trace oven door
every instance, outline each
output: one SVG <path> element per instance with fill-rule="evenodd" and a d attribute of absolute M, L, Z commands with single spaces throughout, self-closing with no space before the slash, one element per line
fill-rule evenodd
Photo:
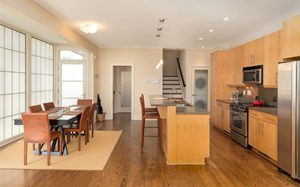
<path fill-rule="evenodd" d="M 231 110 L 231 127 L 231 131 L 234 131 L 246 137 L 247 137 L 248 132 L 247 131 L 247 113 L 245 112 L 238 112 Z"/>

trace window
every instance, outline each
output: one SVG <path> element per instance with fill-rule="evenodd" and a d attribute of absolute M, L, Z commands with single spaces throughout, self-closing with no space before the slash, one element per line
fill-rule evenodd
<path fill-rule="evenodd" d="M 12 139 L 23 132 L 23 126 L 15 126 L 13 119 L 20 117 L 20 113 L 25 112 L 26 103 L 25 102 L 25 86 L 26 82 L 25 77 L 26 70 L 25 53 L 25 34 L 4 26 L 0 24 L 0 104 L 0 144 L 2 144 L 10 139 Z"/>
<path fill-rule="evenodd" d="M 54 64 L 53 57 L 53 45 L 50 44 L 35 38 L 32 38 L 32 52 L 31 56 L 32 62 L 31 67 L 31 94 L 32 92 L 31 99 L 31 103 L 32 105 L 36 104 L 40 104 L 46 102 L 53 101 L 53 91 L 54 93 L 53 84 L 53 68 Z"/>
<path fill-rule="evenodd" d="M 84 60 L 84 56 L 78 52 L 69 50 L 61 50 L 60 53 L 60 59 L 63 60 Z"/>

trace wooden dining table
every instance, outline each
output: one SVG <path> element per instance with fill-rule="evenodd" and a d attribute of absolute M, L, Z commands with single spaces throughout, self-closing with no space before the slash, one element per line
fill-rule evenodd
<path fill-rule="evenodd" d="M 67 155 L 68 153 L 67 144 L 65 138 L 64 127 L 74 124 L 75 122 L 79 122 L 84 106 L 80 105 L 71 105 L 73 106 L 65 107 L 56 107 L 46 111 L 41 111 L 41 113 L 46 113 L 50 114 L 48 115 L 50 126 L 50 130 L 55 129 L 62 132 L 62 136 L 63 155 Z M 51 155 L 60 155 L 59 151 L 56 151 L 55 148 L 58 142 L 58 139 L 54 139 L 52 143 L 51 150 Z M 14 124 L 17 125 L 23 125 L 21 117 L 16 119 L 14 119 Z M 40 154 L 45 155 L 47 154 L 47 152 L 42 150 Z M 34 154 L 38 154 L 38 150 L 34 150 Z"/>

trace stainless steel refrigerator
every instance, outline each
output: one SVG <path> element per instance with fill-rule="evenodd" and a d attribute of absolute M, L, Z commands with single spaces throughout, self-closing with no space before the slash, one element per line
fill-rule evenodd
<path fill-rule="evenodd" d="M 294 178 L 300 179 L 300 61 L 293 61 L 295 62 L 281 63 L 278 66 L 278 167 L 288 173 Z"/>

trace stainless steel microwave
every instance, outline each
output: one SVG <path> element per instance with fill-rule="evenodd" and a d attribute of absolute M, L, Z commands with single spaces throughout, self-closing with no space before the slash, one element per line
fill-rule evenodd
<path fill-rule="evenodd" d="M 246 84 L 263 84 L 263 66 L 253 66 L 251 67 L 247 67 L 243 68 L 243 83 Z"/>

